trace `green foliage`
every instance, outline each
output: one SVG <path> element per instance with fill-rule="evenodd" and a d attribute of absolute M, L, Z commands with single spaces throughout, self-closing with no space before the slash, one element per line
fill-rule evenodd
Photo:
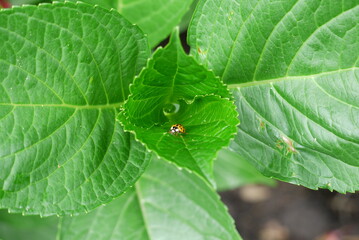
<path fill-rule="evenodd" d="M 217 158 L 214 162 L 214 173 L 215 181 L 217 185 L 217 190 L 221 191 L 233 189 L 244 185 L 251 184 L 259 184 L 257 183 L 273 186 L 275 185 L 275 181 L 264 176 L 249 162 L 240 155 L 228 149 L 222 149 L 218 154 Z"/>
<path fill-rule="evenodd" d="M 69 3 L 16 8 L 0 12 L 0 39 L 1 43 L 0 98 L 0 147 L 1 151 L 0 158 L 0 206 L 15 212 L 46 215 L 75 213 L 87 211 L 118 196 L 136 181 L 148 163 L 149 157 L 142 145 L 136 142 L 132 136 L 124 131 L 115 118 L 119 108 L 128 94 L 128 86 L 136 73 L 140 70 L 148 56 L 148 50 L 146 40 L 138 28 L 129 23 L 117 13 L 86 5 Z"/>
<path fill-rule="evenodd" d="M 172 1 L 164 0 L 82 0 L 82 2 L 88 3 L 93 5 L 98 4 L 98 5 L 109 9 L 114 8 L 127 19 L 133 23 L 138 25 L 148 37 L 148 40 L 151 47 L 154 47 L 167 37 L 175 26 L 180 23 L 183 17 L 185 22 L 189 16 L 185 15 L 190 8 L 193 0 L 170 0 Z M 70 0 L 59 0 L 63 2 Z M 71 0 L 69 1 L 77 2 L 77 0 Z"/>
<path fill-rule="evenodd" d="M 59 226 L 58 239 L 169 239 L 239 239 L 232 222 L 214 189 L 215 180 L 219 189 L 228 189 L 249 183 L 273 184 L 273 178 L 315 189 L 325 188 L 342 192 L 359 190 L 359 69 L 359 3 L 355 0 L 331 1 L 199 0 L 190 24 L 188 38 L 192 53 L 188 56 L 183 49 L 176 29 L 166 47 L 156 49 L 151 57 L 148 41 L 152 47 L 165 38 L 183 17 L 183 25 L 190 17 L 184 15 L 194 1 L 114 0 L 87 0 L 86 3 L 59 3 L 0 10 L 0 207 L 14 213 L 45 215 L 66 215 Z M 0 239 L 26 238 L 30 227 L 34 233 L 31 237 L 41 239 L 54 233 L 53 219 L 44 220 L 0 213 Z M 186 133 L 172 134 L 168 131 L 173 124 L 183 124 Z M 147 170 L 152 155 L 149 150 L 158 155 Z M 21 229 L 27 220 L 34 224 Z"/>
<path fill-rule="evenodd" d="M 327 188 L 341 192 L 359 190 L 359 130 L 358 126 L 359 112 L 359 101 L 358 97 L 359 87 L 358 62 L 359 42 L 359 7 L 357 1 L 338 1 L 330 3 L 323 1 L 295 1 L 273 2 L 268 0 L 256 1 L 225 1 L 216 0 L 200 2 L 190 28 L 189 39 L 192 53 L 197 60 L 210 68 L 226 82 L 233 91 L 241 123 L 236 137 L 230 148 L 251 162 L 265 175 L 311 188 Z M 218 27 L 224 25 L 228 28 Z"/>
<path fill-rule="evenodd" d="M 208 239 L 240 239 L 234 228 L 233 221 L 228 214 L 224 206 L 220 201 L 218 195 L 197 176 L 184 170 L 180 171 L 174 166 L 157 159 L 154 159 L 149 167 L 132 189 L 123 196 L 106 206 L 102 206 L 89 214 L 83 216 L 63 218 L 60 230 L 59 239 L 63 240 L 78 239 L 119 239 L 123 240 L 154 239 L 161 239 L 166 236 L 172 240 L 195 239 L 202 239 L 204 235 Z M 91 226 L 91 233 L 87 230 Z M 212 219 L 205 222 L 204 219 Z"/>
<path fill-rule="evenodd" d="M 228 145 L 230 139 L 236 131 L 237 119 L 237 113 L 232 103 L 228 99 L 230 95 L 225 86 L 212 73 L 196 63 L 193 58 L 185 54 L 181 46 L 177 33 L 174 33 L 167 47 L 156 51 L 146 67 L 135 81 L 131 87 L 131 95 L 124 105 L 124 111 L 120 113 L 119 119 L 124 125 L 126 130 L 133 131 L 141 142 L 145 143 L 148 148 L 154 151 L 160 156 L 179 165 L 198 173 L 212 182 L 212 160 L 219 149 L 224 146 Z M 168 132 L 172 124 L 183 124 L 186 130 L 186 134 L 174 135 Z"/>
<path fill-rule="evenodd" d="M 189 9 L 193 0 L 170 0 L 172 1 L 164 0 L 118 0 L 117 10 L 124 16 L 132 22 L 138 25 L 144 32 L 148 34 L 148 37 L 151 48 L 152 47 L 156 46 L 159 42 L 169 35 L 169 34 L 176 25 L 179 24 L 182 18 Z"/>
<path fill-rule="evenodd" d="M 9 214 L 4 210 L 0 210 L 0 239 L 7 240 L 19 240 L 23 239 L 30 240 L 55 240 L 57 232 L 57 226 L 59 219 L 55 217 L 40 218 L 39 216 L 23 216 L 19 214 Z"/>

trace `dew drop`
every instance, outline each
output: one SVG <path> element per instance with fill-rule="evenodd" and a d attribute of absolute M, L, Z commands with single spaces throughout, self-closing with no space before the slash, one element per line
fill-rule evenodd
<path fill-rule="evenodd" d="M 174 114 L 178 112 L 180 108 L 180 105 L 176 103 L 170 103 L 166 104 L 163 108 L 163 111 L 165 115 L 169 115 Z"/>

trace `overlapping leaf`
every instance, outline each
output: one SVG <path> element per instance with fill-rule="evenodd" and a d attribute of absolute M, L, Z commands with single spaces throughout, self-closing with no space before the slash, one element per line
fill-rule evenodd
<path fill-rule="evenodd" d="M 150 46 L 154 47 L 161 41 L 168 36 L 174 27 L 179 24 L 182 18 L 189 9 L 193 0 L 174 0 L 170 1 L 166 0 L 119 0 L 117 10 L 122 14 L 128 19 L 132 22 L 137 24 L 144 32 L 148 34 Z"/>
<path fill-rule="evenodd" d="M 31 6 L 1 11 L 0 16 L 0 153 L 0 207 L 27 214 L 56 214 L 84 212 L 112 199 L 120 194 L 136 181 L 148 163 L 149 157 L 144 147 L 135 141 L 131 135 L 123 131 L 119 123 L 115 121 L 118 109 L 129 93 L 128 85 L 143 66 L 149 53 L 146 40 L 140 30 L 124 19 L 116 12 L 81 4 L 59 3 L 51 5 Z"/>
<path fill-rule="evenodd" d="M 233 103 L 227 99 L 230 97 L 228 90 L 212 73 L 196 63 L 194 59 L 184 53 L 177 35 L 174 33 L 168 46 L 157 51 L 149 62 L 147 67 L 135 81 L 131 88 L 131 95 L 124 106 L 124 111 L 119 115 L 119 119 L 124 125 L 126 130 L 135 132 L 137 139 L 141 140 L 150 149 L 154 151 L 164 158 L 175 163 L 180 166 L 185 167 L 194 171 L 212 181 L 212 160 L 219 149 L 227 145 L 235 132 L 238 123 L 237 116 Z M 168 132 L 172 124 L 182 124 L 186 130 L 186 134 L 173 135 Z"/>
<path fill-rule="evenodd" d="M 332 189 L 342 192 L 359 190 L 359 123 L 359 69 L 359 2 L 354 0 L 348 0 L 332 2 L 295 0 L 275 2 L 267 0 L 249 1 L 201 1 L 190 30 L 189 39 L 193 54 L 201 62 L 209 67 L 233 88 L 241 123 L 238 134 L 231 148 L 254 163 L 265 175 L 312 188 L 325 188 Z"/>
<path fill-rule="evenodd" d="M 148 37 L 150 46 L 154 47 L 169 35 L 174 27 L 179 24 L 186 13 L 190 8 L 193 0 L 170 0 L 172 1 L 164 0 L 82 0 L 82 1 L 93 5 L 97 4 L 109 9 L 112 8 L 116 9 L 122 15 L 131 22 L 138 25 Z M 75 2 L 78 0 L 69 0 Z M 62 1 L 70 1 L 68 0 L 59 0 Z"/>
<path fill-rule="evenodd" d="M 108 240 L 113 239 L 130 240 L 155 240 L 164 238 L 173 240 L 194 239 L 219 239 L 234 240 L 240 238 L 234 227 L 233 221 L 216 193 L 198 177 L 185 171 L 179 171 L 176 167 L 162 161 L 154 159 L 151 165 L 136 184 L 134 188 L 118 199 L 106 206 L 102 206 L 89 214 L 75 217 L 65 217 L 62 221 L 59 236 L 60 240 L 85 239 Z"/>

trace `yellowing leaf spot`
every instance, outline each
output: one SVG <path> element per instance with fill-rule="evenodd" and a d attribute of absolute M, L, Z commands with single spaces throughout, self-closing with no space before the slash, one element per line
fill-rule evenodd
<path fill-rule="evenodd" d="M 297 153 L 297 152 L 293 145 L 293 141 L 286 136 L 281 136 L 281 139 L 276 142 L 276 147 L 281 150 L 284 149 L 286 155 L 290 153 Z"/>

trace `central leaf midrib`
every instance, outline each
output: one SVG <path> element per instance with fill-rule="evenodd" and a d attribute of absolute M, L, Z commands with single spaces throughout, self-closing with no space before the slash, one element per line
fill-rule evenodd
<path fill-rule="evenodd" d="M 167 103 L 172 103 L 172 102 L 177 100 L 178 99 L 173 99 L 173 94 L 175 86 L 176 86 L 175 83 L 179 68 L 178 65 L 179 59 L 179 55 L 177 51 L 176 52 L 176 68 L 175 72 L 171 78 L 171 85 L 168 90 L 168 95 L 166 99 Z"/>
<path fill-rule="evenodd" d="M 25 104 L 17 103 L 0 103 L 0 109 L 2 106 L 21 107 L 57 107 L 77 109 L 107 109 L 120 108 L 123 104 L 123 102 L 119 102 L 117 103 L 108 104 L 98 105 L 83 105 L 63 104 L 39 104 L 23 103 Z"/>
<path fill-rule="evenodd" d="M 227 85 L 229 89 L 248 87 L 262 85 L 268 85 L 272 83 L 274 83 L 292 80 L 312 80 L 318 77 L 334 74 L 359 70 L 359 67 L 351 67 L 351 68 L 335 70 L 333 71 L 324 72 L 315 74 L 299 76 L 286 76 L 277 78 L 260 80 L 259 81 L 255 81 L 240 83 L 229 84 Z"/>

